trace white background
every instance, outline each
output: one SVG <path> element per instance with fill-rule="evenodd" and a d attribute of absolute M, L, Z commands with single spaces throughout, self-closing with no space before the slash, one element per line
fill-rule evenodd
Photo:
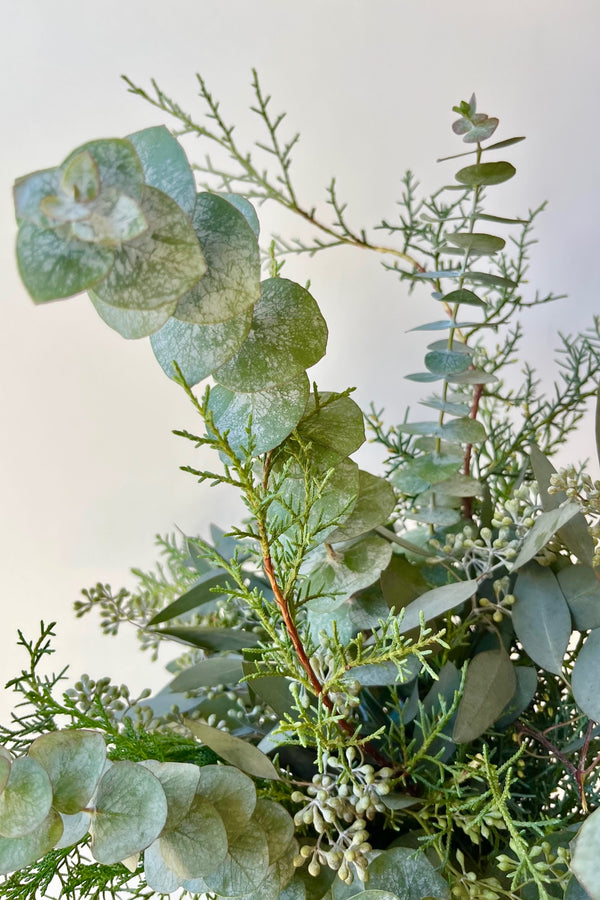
<path fill-rule="evenodd" d="M 290 128 L 302 130 L 303 139 L 295 154 L 297 183 L 305 205 L 324 204 L 324 187 L 333 173 L 359 227 L 394 215 L 401 173 L 411 167 L 430 191 L 454 171 L 435 164 L 435 158 L 462 149 L 450 132 L 451 106 L 476 90 L 481 110 L 501 118 L 500 138 L 525 133 L 529 140 L 509 151 L 519 176 L 494 194 L 500 214 L 522 214 L 548 197 L 550 204 L 539 226 L 530 288 L 569 294 L 568 301 L 528 314 L 526 352 L 548 382 L 556 376 L 551 354 L 557 330 L 578 331 L 600 310 L 597 285 L 599 177 L 598 130 L 600 7 L 596 0 L 484 3 L 479 0 L 301 0 L 212 0 L 102 0 L 21 0 L 4 4 L 0 47 L 3 135 L 0 145 L 0 249 L 2 326 L 0 330 L 1 487 L 0 683 L 26 661 L 15 649 L 16 627 L 34 636 L 41 618 L 58 621 L 56 668 L 71 662 L 74 677 L 85 669 L 95 678 L 106 673 L 139 689 L 165 681 L 164 671 L 139 653 L 132 633 L 118 640 L 103 638 L 91 619 L 75 620 L 71 610 L 80 589 L 101 579 L 117 587 L 130 582 L 128 567 L 153 564 L 153 534 L 178 526 L 190 533 L 205 533 L 211 519 L 227 527 L 239 515 L 235 500 L 225 492 L 198 486 L 177 467 L 193 460 L 193 448 L 170 434 L 172 428 L 196 425 L 183 397 L 155 363 L 147 341 L 125 342 L 99 320 L 85 296 L 35 309 L 18 279 L 13 253 L 15 231 L 9 190 L 15 177 L 59 163 L 74 147 L 93 137 L 117 136 L 164 121 L 158 112 L 126 92 L 120 73 L 146 86 L 151 76 L 186 109 L 201 117 L 193 73 L 201 71 L 244 141 L 259 136 L 251 113 L 250 70 L 255 65 L 277 109 L 288 109 Z M 385 406 L 391 423 L 421 394 L 401 377 L 419 367 L 425 341 L 404 332 L 434 315 L 427 291 L 411 295 L 368 254 L 346 249 L 289 263 L 285 273 L 303 282 L 308 279 L 331 328 L 328 357 L 312 374 L 326 390 L 358 385 L 357 401 Z M 574 459 L 594 454 L 590 417 L 570 448 Z M 297 235 L 298 223 L 265 208 L 263 227 Z M 0 694 L 0 710 L 5 716 L 12 697 Z M 188 155 L 199 157 L 204 148 L 192 142 Z"/>

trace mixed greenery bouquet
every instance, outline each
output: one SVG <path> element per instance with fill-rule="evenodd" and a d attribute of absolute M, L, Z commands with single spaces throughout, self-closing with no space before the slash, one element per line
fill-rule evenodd
<path fill-rule="evenodd" d="M 84 676 L 73 685 L 44 670 L 55 626 L 44 624 L 37 639 L 19 638 L 29 662 L 9 685 L 21 695 L 12 722 L 0 730 L 0 896 L 13 900 L 37 897 L 147 897 L 175 892 L 250 900 L 423 900 L 427 898 L 600 898 L 600 779 L 600 488 L 579 465 L 556 471 L 550 460 L 599 390 L 600 320 L 576 337 L 560 336 L 559 380 L 545 396 L 531 367 L 511 371 L 522 337 L 520 311 L 555 300 L 524 287 L 537 209 L 522 218 L 505 217 L 494 203 L 494 187 L 515 176 L 515 167 L 499 157 L 522 137 L 493 141 L 499 120 L 477 111 L 475 96 L 455 107 L 454 133 L 465 142 L 458 170 L 445 158 L 447 184 L 425 197 L 410 171 L 404 178 L 399 219 L 378 224 L 384 243 L 351 225 L 333 180 L 328 188 L 329 218 L 300 203 L 290 174 L 297 135 L 289 137 L 254 76 L 255 110 L 266 128 L 266 140 L 251 151 L 241 146 L 202 79 L 197 79 L 208 116 L 200 125 L 158 88 L 129 87 L 216 150 L 198 166 L 202 192 L 179 141 L 164 126 L 116 139 L 94 140 L 77 149 L 59 166 L 20 178 L 15 184 L 20 274 L 35 303 L 87 292 L 102 320 L 126 338 L 148 337 L 159 364 L 186 392 L 199 418 L 197 433 L 178 432 L 191 443 L 189 472 L 199 481 L 234 486 L 248 511 L 241 525 L 210 535 L 159 538 L 161 560 L 155 573 L 138 572 L 135 592 L 98 583 L 76 605 L 77 616 L 98 610 L 105 634 L 133 624 L 148 651 L 174 640 L 180 653 L 168 667 L 171 679 L 161 693 L 133 698 L 127 688 Z M 311 384 L 306 373 L 326 352 L 327 326 L 309 289 L 281 275 L 287 254 L 318 254 L 343 244 L 380 254 L 404 291 L 430 293 L 432 318 L 414 330 L 431 334 L 422 371 L 406 377 L 423 384 L 425 416 L 389 425 L 375 408 L 366 416 L 350 396 Z M 260 249 L 256 205 L 272 200 L 304 219 L 311 235 L 305 242 L 274 238 Z M 386 454 L 385 477 L 361 470 L 351 456 L 365 442 L 365 426 Z M 194 466 L 194 447 L 213 449 L 213 467 Z"/>

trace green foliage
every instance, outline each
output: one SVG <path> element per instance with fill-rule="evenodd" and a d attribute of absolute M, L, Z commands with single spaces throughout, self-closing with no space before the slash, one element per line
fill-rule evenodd
<path fill-rule="evenodd" d="M 496 187 L 517 174 L 512 162 L 487 156 L 517 144 L 519 137 L 488 143 L 500 121 L 477 110 L 475 96 L 455 106 L 454 130 L 472 150 L 445 187 L 423 198 L 411 173 L 404 176 L 399 221 L 374 226 L 388 234 L 388 246 L 351 225 L 334 180 L 327 189 L 331 220 L 300 201 L 291 176 L 291 154 L 299 135 L 288 137 L 254 75 L 255 107 L 268 136 L 251 151 L 241 146 L 202 79 L 197 81 L 209 118 L 199 125 L 153 83 L 153 94 L 128 86 L 219 151 L 196 169 L 206 181 L 199 193 L 182 147 L 165 128 L 150 128 L 123 139 L 92 141 L 73 152 L 61 166 L 21 178 L 15 186 L 19 267 L 36 303 L 87 291 L 102 320 L 127 338 L 147 337 L 164 372 L 185 390 L 201 422 L 200 433 L 176 432 L 195 446 L 214 450 L 215 468 L 183 467 L 199 481 L 234 486 L 246 504 L 247 518 L 227 533 L 213 526 L 211 538 L 160 539 L 164 560 L 153 574 L 135 571 L 139 588 L 116 592 L 99 583 L 75 606 L 78 616 L 97 608 L 106 634 L 131 623 L 154 654 L 161 640 L 184 645 L 163 691 L 133 699 L 126 687 L 83 677 L 66 691 L 59 676 L 39 675 L 53 629 L 44 627 L 37 643 L 20 638 L 31 662 L 12 683 L 26 705 L 0 733 L 0 871 L 10 874 L 0 892 L 10 900 L 28 900 L 44 892 L 55 874 L 65 895 L 146 897 L 176 891 L 252 900 L 393 900 L 600 897 L 595 864 L 600 796 L 600 717 L 596 675 L 600 661 L 600 484 L 575 467 L 556 472 L 550 459 L 599 390 L 600 320 L 578 337 L 561 336 L 555 392 L 545 397 L 527 364 L 517 386 L 507 386 L 505 373 L 521 347 L 520 311 L 558 298 L 524 293 L 534 222 L 543 206 L 518 219 L 497 214 Z M 307 372 L 325 353 L 328 327 L 308 289 L 280 275 L 287 253 L 312 254 L 343 244 L 378 253 L 409 291 L 428 289 L 437 311 L 415 331 L 433 332 L 421 371 L 406 377 L 438 389 L 421 402 L 432 413 L 388 427 L 379 411 L 368 416 L 372 439 L 387 451 L 385 478 L 362 471 L 350 456 L 365 442 L 365 416 L 349 394 L 311 388 Z M 261 265 L 258 219 L 250 200 L 276 202 L 311 225 L 315 236 L 305 243 L 275 237 Z M 201 397 L 191 389 L 209 377 L 212 381 Z"/>

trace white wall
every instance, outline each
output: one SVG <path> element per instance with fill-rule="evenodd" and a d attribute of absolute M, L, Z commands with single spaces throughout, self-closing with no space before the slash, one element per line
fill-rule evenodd
<path fill-rule="evenodd" d="M 557 329 L 573 331 L 586 326 L 597 311 L 597 210 L 599 206 L 598 122 L 600 8 L 595 0 L 483 3 L 478 0 L 304 0 L 300 4 L 273 0 L 169 0 L 108 0 L 95 4 L 72 0 L 24 0 L 4 5 L 0 43 L 3 138 L 0 144 L 0 257 L 3 317 L 0 341 L 2 436 L 0 451 L 2 629 L 0 633 L 0 682 L 4 682 L 26 660 L 14 650 L 16 626 L 33 636 L 40 618 L 58 621 L 56 668 L 70 662 L 74 673 L 108 674 L 137 688 L 162 683 L 163 673 L 138 654 L 132 634 L 118 641 L 102 638 L 90 619 L 75 620 L 70 610 L 80 588 L 101 579 L 120 587 L 130 566 L 153 563 L 153 534 L 178 526 L 200 533 L 212 519 L 226 526 L 237 516 L 236 500 L 220 491 L 199 487 L 176 467 L 191 460 L 192 448 L 170 434 L 171 428 L 194 424 L 185 401 L 156 365 L 146 341 L 127 343 L 101 323 L 84 297 L 35 309 L 18 279 L 13 257 L 14 227 L 9 191 L 14 177 L 58 163 L 73 148 L 91 137 L 116 136 L 162 121 L 160 114 L 126 92 L 118 77 L 123 72 L 145 85 L 152 76 L 185 107 L 200 114 L 193 73 L 201 70 L 242 134 L 255 135 L 255 123 L 248 113 L 250 68 L 256 66 L 277 107 L 288 109 L 290 125 L 305 135 L 295 155 L 298 183 L 307 204 L 324 201 L 324 185 L 334 173 L 358 226 L 393 214 L 401 173 L 410 166 L 431 190 L 446 178 L 434 158 L 460 149 L 449 131 L 452 105 L 476 90 L 483 110 L 501 117 L 502 136 L 525 133 L 529 140 L 510 151 L 519 177 L 496 193 L 498 203 L 509 216 L 551 199 L 539 230 L 530 288 L 569 293 L 568 302 L 529 315 L 528 353 L 549 380 L 554 375 L 549 349 Z M 342 249 L 320 259 L 291 262 L 286 273 L 303 281 L 307 278 L 331 326 L 329 357 L 315 372 L 322 386 L 337 389 L 357 383 L 359 402 L 386 405 L 391 422 L 420 394 L 401 378 L 419 364 L 423 349 L 404 330 L 432 315 L 426 292 L 411 296 L 368 255 Z M 264 214 L 267 224 L 293 236 L 297 224 L 273 210 Z M 594 452 L 590 420 L 573 450 L 577 457 Z M 0 694 L 0 712 L 8 710 L 11 698 Z"/>

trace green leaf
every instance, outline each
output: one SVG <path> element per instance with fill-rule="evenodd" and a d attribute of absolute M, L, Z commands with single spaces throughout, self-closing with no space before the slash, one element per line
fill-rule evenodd
<path fill-rule="evenodd" d="M 426 622 L 439 616 L 460 605 L 472 597 L 477 590 L 478 584 L 476 579 L 465 581 L 461 581 L 435 588 L 422 594 L 405 608 L 404 617 L 400 625 L 400 629 L 403 633 L 411 630 L 419 625 L 421 611 Z"/>
<path fill-rule="evenodd" d="M 589 566 L 593 565 L 594 551 L 594 540 L 589 532 L 584 515 L 580 512 L 572 517 L 566 524 L 559 529 L 558 535 L 572 554 L 578 558 L 581 562 Z M 548 459 L 536 445 L 531 445 L 530 450 L 530 455 L 534 476 L 538 484 L 543 509 L 547 512 L 557 508 L 567 501 L 567 495 L 563 492 L 549 493 L 549 488 L 551 484 L 551 476 L 556 473 L 556 469 Z"/>
<path fill-rule="evenodd" d="M 63 230 L 43 229 L 26 222 L 20 229 L 17 238 L 17 259 L 20 275 L 34 302 L 39 303 L 68 297 L 97 286 L 110 272 L 114 262 L 114 252 L 108 248 L 69 239 L 63 236 Z"/>
<path fill-rule="evenodd" d="M 26 867 L 50 851 L 60 839 L 63 829 L 63 825 L 60 816 L 55 810 L 51 809 L 45 819 L 32 831 L 28 834 L 17 838 L 0 837 L 0 876 Z"/>
<path fill-rule="evenodd" d="M 292 711 L 293 701 L 289 689 L 289 683 L 287 679 L 281 676 L 271 675 L 266 675 L 252 678 L 247 682 L 249 691 L 256 694 L 261 700 L 270 706 L 280 719 Z M 257 666 L 255 662 L 244 661 L 243 666 L 244 675 L 249 675 L 257 672 Z"/>
<path fill-rule="evenodd" d="M 205 659 L 183 670 L 168 686 L 169 690 L 175 692 L 186 692 L 202 687 L 210 687 L 217 684 L 235 685 L 243 678 L 242 657 L 231 655 Z"/>
<path fill-rule="evenodd" d="M 252 632 L 236 628 L 204 628 L 192 626 L 181 626 L 169 628 L 156 629 L 156 634 L 166 634 L 183 643 L 203 649 L 211 652 L 229 650 L 241 650 L 257 646 L 260 642 L 260 637 Z"/>
<path fill-rule="evenodd" d="M 69 847 L 81 841 L 88 833 L 91 819 L 89 812 L 83 811 L 73 815 L 60 814 L 63 826 L 63 831 L 60 840 L 54 845 L 56 849 L 61 849 Z"/>
<path fill-rule="evenodd" d="M 489 214 L 477 213 L 474 218 L 478 220 L 488 221 L 501 224 L 528 224 L 530 220 L 514 218 L 510 218 Z"/>
<path fill-rule="evenodd" d="M 477 296 L 474 292 L 464 289 L 458 289 L 447 294 L 443 295 L 441 299 L 446 303 L 453 306 L 457 304 L 485 307 L 486 303 Z"/>
<path fill-rule="evenodd" d="M 460 474 L 456 474 L 448 478 L 444 479 L 435 483 L 430 489 L 430 493 L 438 494 L 446 496 L 463 498 L 464 497 L 482 496 L 484 492 L 484 488 L 481 482 L 470 476 Z"/>
<path fill-rule="evenodd" d="M 151 336 L 151 345 L 156 358 L 167 376 L 174 379 L 179 377 L 173 365 L 176 362 L 188 386 L 193 386 L 207 377 L 217 368 L 236 354 L 249 334 L 252 318 L 252 311 L 245 311 L 240 315 L 220 323 L 208 325 L 198 325 L 170 318 L 162 328 Z"/>
<path fill-rule="evenodd" d="M 193 217 L 193 225 L 206 260 L 207 270 L 203 278 L 181 298 L 176 313 L 178 319 L 198 325 L 214 325 L 242 315 L 250 310 L 260 298 L 260 267 L 259 250 L 256 238 L 245 218 L 233 205 L 217 194 L 199 193 Z"/>
<path fill-rule="evenodd" d="M 600 844 L 600 809 L 596 809 L 584 822 L 575 839 L 570 866 L 572 872 L 591 897 L 595 900 L 600 896 L 600 868 L 598 864 L 598 848 Z"/>
<path fill-rule="evenodd" d="M 138 310 L 151 310 L 171 304 L 189 290 L 205 273 L 206 265 L 197 237 L 189 220 L 174 200 L 152 187 L 145 187 L 141 202 L 141 208 L 149 224 L 148 230 L 139 237 L 124 244 L 114 252 L 115 262 L 108 276 L 95 290 L 101 301 L 117 307 Z"/>
<path fill-rule="evenodd" d="M 442 400 L 441 398 L 434 396 L 421 401 L 420 400 L 421 405 L 449 413 L 450 415 L 462 417 L 468 415 L 469 411 L 469 406 L 463 402 L 457 401 Z"/>
<path fill-rule="evenodd" d="M 52 787 L 48 775 L 44 769 L 34 758 L 23 757 L 13 760 L 8 780 L 3 791 L 0 795 L 0 835 L 9 838 L 20 838 L 36 830 L 48 816 L 52 802 Z"/>
<path fill-rule="evenodd" d="M 596 402 L 595 425 L 595 438 L 598 461 L 600 462 L 600 388 L 599 388 Z"/>
<path fill-rule="evenodd" d="M 514 696 L 510 699 L 501 716 L 495 723 L 495 729 L 502 730 L 517 719 L 528 707 L 536 693 L 538 681 L 538 675 L 535 668 L 528 666 L 519 666 L 515 668 L 517 679 L 517 686 Z"/>
<path fill-rule="evenodd" d="M 16 180 L 13 189 L 15 209 L 18 223 L 27 222 L 43 229 L 56 226 L 54 222 L 42 212 L 41 205 L 42 200 L 48 196 L 54 196 L 60 191 L 60 169 L 54 168 L 32 173 Z"/>
<path fill-rule="evenodd" d="M 198 790 L 198 795 L 212 803 L 219 813 L 222 819 L 229 839 L 233 839 L 247 828 L 256 806 L 257 799 L 254 784 L 250 778 L 238 769 L 231 766 L 217 765 L 201 766 Z"/>
<path fill-rule="evenodd" d="M 558 582 L 569 607 L 576 629 L 583 632 L 591 629 L 600 628 L 600 581 L 591 567 L 578 565 L 576 566 L 568 566 L 557 573 Z"/>
<path fill-rule="evenodd" d="M 571 633 L 571 618 L 568 607 L 554 573 L 549 569 L 533 562 L 519 573 L 513 591 L 518 600 L 512 611 L 512 621 L 518 639 L 531 659 L 543 668 L 557 675 L 561 675 L 563 660 Z"/>
<path fill-rule="evenodd" d="M 446 376 L 445 380 L 452 384 L 492 384 L 498 382 L 498 378 L 494 375 L 478 369 L 470 369 L 460 373 Z"/>
<path fill-rule="evenodd" d="M 99 784 L 90 830 L 92 836 L 91 851 L 96 860 L 105 865 L 112 865 L 146 848 L 158 837 L 164 826 L 167 816 L 167 802 L 165 793 L 158 779 L 141 765 L 127 761 L 116 761 L 106 773 Z"/>
<path fill-rule="evenodd" d="M 475 353 L 475 349 L 469 346 L 462 341 L 457 339 L 455 335 L 452 345 L 452 352 L 463 355 L 467 355 L 471 356 Z M 428 344 L 428 349 L 438 351 L 444 351 L 448 350 L 448 339 L 441 339 Z"/>
<path fill-rule="evenodd" d="M 433 421 L 410 422 L 405 422 L 401 423 L 396 426 L 398 431 L 405 434 L 441 436 L 441 426 L 437 420 L 431 420 Z"/>
<path fill-rule="evenodd" d="M 427 859 L 424 852 L 404 847 L 395 847 L 384 851 L 371 861 L 368 868 L 369 878 L 369 893 L 377 891 L 386 891 L 404 900 L 423 900 L 430 897 L 439 900 L 449 900 L 450 894 L 448 885 Z"/>
<path fill-rule="evenodd" d="M 150 845 L 144 852 L 144 878 L 149 888 L 161 894 L 170 894 L 179 888 L 183 884 L 182 880 L 172 869 L 168 867 L 161 853 L 161 840 L 159 838 Z"/>
<path fill-rule="evenodd" d="M 288 382 L 260 391 L 249 393 L 233 392 L 218 384 L 210 390 L 209 408 L 214 418 L 214 424 L 221 433 L 227 432 L 228 441 L 235 453 L 240 454 L 249 448 L 249 436 L 247 431 L 251 416 L 251 432 L 254 443 L 252 452 L 253 456 L 259 456 L 277 447 L 285 440 L 301 419 L 309 396 L 309 383 L 307 375 L 303 372 Z"/>
<path fill-rule="evenodd" d="M 258 798 L 250 825 L 256 822 L 264 832 L 267 840 L 269 855 L 269 865 L 272 865 L 282 857 L 288 848 L 294 837 L 294 823 L 288 812 L 278 803 L 266 798 Z"/>
<path fill-rule="evenodd" d="M 195 721 L 186 720 L 186 724 L 195 736 L 203 743 L 228 762 L 255 778 L 263 778 L 273 780 L 279 780 L 279 775 L 270 759 L 253 745 L 218 729 Z"/>
<path fill-rule="evenodd" d="M 144 187 L 144 174 L 141 162 L 131 142 L 125 139 L 99 139 L 87 143 L 75 149 L 67 158 L 61 166 L 63 174 L 69 170 L 75 159 L 83 153 L 88 153 L 92 157 L 98 168 L 101 186 L 101 191 L 113 187 L 134 200 L 140 200 Z"/>
<path fill-rule="evenodd" d="M 215 371 L 214 376 L 219 383 L 233 391 L 258 391 L 287 382 L 315 364 L 324 355 L 327 341 L 327 327 L 316 303 L 309 293 L 299 285 L 284 278 L 272 278 L 262 283 L 262 294 L 254 308 L 251 330 L 236 356 Z"/>
<path fill-rule="evenodd" d="M 399 670 L 395 662 L 389 661 L 384 663 L 374 664 L 366 664 L 349 668 L 344 676 L 343 681 L 350 684 L 357 681 L 364 687 L 371 686 L 380 686 L 406 683 L 410 681 L 415 677 L 415 673 L 406 665 L 405 671 Z"/>
<path fill-rule="evenodd" d="M 396 497 L 393 489 L 389 482 L 383 478 L 359 469 L 359 491 L 357 500 L 350 515 L 344 520 L 343 524 L 328 536 L 328 542 L 346 541 L 355 538 L 388 521 L 394 511 L 396 503 Z"/>
<path fill-rule="evenodd" d="M 140 761 L 139 765 L 147 769 L 157 778 L 161 785 L 165 794 L 167 802 L 167 816 L 164 827 L 165 832 L 175 827 L 188 815 L 194 799 L 199 780 L 199 767 L 190 763 L 176 762 L 162 762 L 150 759 Z"/>
<path fill-rule="evenodd" d="M 455 178 L 459 183 L 473 187 L 485 185 L 493 185 L 502 183 L 513 177 L 516 173 L 515 167 L 510 163 L 503 161 L 480 163 L 463 168 L 456 173 Z"/>
<path fill-rule="evenodd" d="M 518 283 L 508 278 L 490 273 L 483 272 L 467 271 L 463 275 L 464 280 L 478 284 L 482 284 L 487 286 L 505 288 L 511 289 L 517 287 Z"/>
<path fill-rule="evenodd" d="M 462 458 L 462 453 L 450 454 L 440 454 L 433 452 L 411 460 L 400 469 L 393 473 L 391 482 L 401 491 L 410 495 L 421 493 L 431 485 L 442 481 L 456 474 L 456 469 Z"/>
<path fill-rule="evenodd" d="M 441 430 L 443 438 L 447 440 L 470 444 L 474 443 L 478 443 L 486 439 L 487 435 L 484 427 L 478 420 L 468 417 L 462 417 L 449 421 L 443 425 Z"/>
<path fill-rule="evenodd" d="M 456 350 L 445 349 L 447 350 L 435 350 L 426 354 L 424 361 L 426 366 L 432 373 L 444 375 L 451 374 L 455 374 L 464 371 L 471 365 L 471 361 L 468 355 Z"/>
<path fill-rule="evenodd" d="M 310 455 L 313 466 L 320 471 L 329 469 L 357 450 L 365 441 L 364 418 L 360 407 L 348 396 L 337 396 L 330 392 L 321 392 L 319 396 L 319 406 L 316 405 L 314 394 L 311 393 L 301 420 L 297 429 L 297 436 L 303 445 L 310 445 Z"/>
<path fill-rule="evenodd" d="M 331 548 L 329 544 L 318 546 L 311 556 L 309 564 L 313 566 L 306 587 L 309 594 L 322 593 L 326 595 L 309 601 L 308 607 L 317 614 L 332 611 L 340 606 L 353 594 L 373 583 L 390 562 L 392 551 L 391 544 L 379 536 L 371 535 Z"/>
<path fill-rule="evenodd" d="M 421 569 L 403 556 L 393 555 L 389 565 L 382 573 L 380 577 L 380 583 L 386 601 L 390 609 L 395 609 L 396 613 L 420 596 L 428 591 L 429 587 L 423 576 Z"/>
<path fill-rule="evenodd" d="M 411 512 L 406 515 L 407 519 L 434 526 L 438 528 L 444 528 L 456 524 L 460 521 L 461 515 L 457 508 L 440 506 L 436 507 L 421 505 L 417 505 Z"/>
<path fill-rule="evenodd" d="M 1 746 L 0 747 L 0 794 L 2 793 L 9 779 L 12 762 L 12 757 L 8 750 Z"/>
<path fill-rule="evenodd" d="M 598 689 L 598 673 L 600 665 L 600 629 L 596 628 L 589 633 L 578 655 L 572 674 L 571 683 L 574 698 L 583 713 L 595 722 L 600 722 L 600 693 Z"/>
<path fill-rule="evenodd" d="M 465 232 L 457 232 L 445 235 L 446 241 L 464 250 L 477 255 L 491 255 L 503 249 L 505 245 L 505 240 L 499 237 L 485 233 Z M 476 305 L 483 305 L 480 300 Z M 462 300 L 460 302 L 466 302 Z"/>
<path fill-rule="evenodd" d="M 78 813 L 88 804 L 102 775 L 106 758 L 106 747 L 104 738 L 100 733 L 87 730 L 64 730 L 42 735 L 35 740 L 29 750 L 29 756 L 37 761 L 48 774 L 52 785 L 53 795 L 52 805 L 59 812 L 71 815 Z"/>
<path fill-rule="evenodd" d="M 233 193 L 223 193 L 223 198 L 233 205 L 236 209 L 242 213 L 250 226 L 257 240 L 260 235 L 260 226 L 258 217 L 254 207 L 250 201 L 245 197 L 241 195 Z"/>
<path fill-rule="evenodd" d="M 130 134 L 128 139 L 134 147 L 142 165 L 145 183 L 158 189 L 172 198 L 181 208 L 187 216 L 191 217 L 195 208 L 196 198 L 195 180 L 183 149 L 165 126 L 155 126 Z"/>
<path fill-rule="evenodd" d="M 408 330 L 409 332 L 428 331 L 435 331 L 448 329 L 452 328 L 457 329 L 468 327 L 478 324 L 473 322 L 459 322 L 451 318 L 442 320 L 438 320 L 414 327 Z"/>
<path fill-rule="evenodd" d="M 579 512 L 578 505 L 572 501 L 556 509 L 543 513 L 536 519 L 534 524 L 526 536 L 519 553 L 512 566 L 513 570 L 518 569 L 531 560 L 540 552 L 557 532 Z"/>
<path fill-rule="evenodd" d="M 210 569 L 206 574 L 201 576 L 194 586 L 150 619 L 147 625 L 152 626 L 180 616 L 216 599 L 220 595 L 212 590 L 226 584 L 227 574 L 223 569 Z"/>
<path fill-rule="evenodd" d="M 68 165 L 62 168 L 61 190 L 76 201 L 88 202 L 96 199 L 101 187 L 100 175 L 97 163 L 88 151 L 84 151 L 72 157 Z"/>
<path fill-rule="evenodd" d="M 204 876 L 204 880 L 211 891 L 222 897 L 230 897 L 251 893 L 259 887 L 267 876 L 269 864 L 269 848 L 264 831 L 255 823 L 252 828 L 241 833 L 230 843 L 227 855 L 223 863 L 209 875 Z"/>
<path fill-rule="evenodd" d="M 177 301 L 159 308 L 150 310 L 119 308 L 106 303 L 92 290 L 88 290 L 89 297 L 100 318 L 111 328 L 127 339 L 139 339 L 150 335 L 162 328 L 172 315 L 175 309 Z"/>
<path fill-rule="evenodd" d="M 73 236 L 83 241 L 116 248 L 121 244 L 133 240 L 148 231 L 149 224 L 138 202 L 118 192 L 115 187 L 103 191 L 97 200 L 89 204 L 89 215 L 84 218 L 78 218 L 70 224 Z"/>
<path fill-rule="evenodd" d="M 199 877 L 204 877 L 219 867 L 226 858 L 228 850 L 228 836 L 221 816 L 213 804 L 202 796 L 196 796 L 188 813 L 173 829 L 164 832 L 159 839 L 160 853 L 165 863 L 182 881 Z"/>
<path fill-rule="evenodd" d="M 452 737 L 456 743 L 467 743 L 473 741 L 487 730 L 501 715 L 506 706 L 514 695 L 517 687 L 517 679 L 515 670 L 506 651 L 502 649 L 481 652 L 472 658 L 468 666 L 464 690 L 458 709 Z"/>

